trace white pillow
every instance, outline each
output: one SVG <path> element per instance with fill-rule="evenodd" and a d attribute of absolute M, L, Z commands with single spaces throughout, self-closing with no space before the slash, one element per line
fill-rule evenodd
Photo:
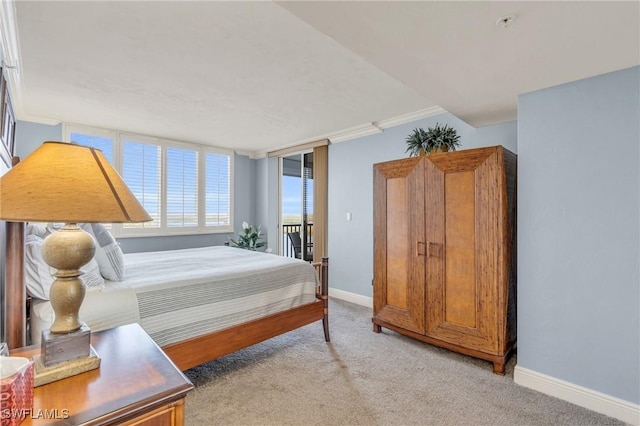
<path fill-rule="evenodd" d="M 113 281 L 122 281 L 125 275 L 124 254 L 115 239 L 103 225 L 98 223 L 85 223 L 79 225 L 87 232 L 94 237 L 96 244 L 95 258 L 100 268 L 100 272 L 104 278 Z"/>
<path fill-rule="evenodd" d="M 47 236 L 51 233 L 50 230 L 48 230 L 46 226 L 41 226 L 40 224 L 31 222 L 26 224 L 26 235 L 35 235 L 41 238 L 45 238 Z"/>
<path fill-rule="evenodd" d="M 55 278 L 52 276 L 57 270 L 47 265 L 42 256 L 41 250 L 43 239 L 35 234 L 30 234 L 26 236 L 25 247 L 25 279 L 28 294 L 33 297 L 44 300 L 49 300 L 50 288 Z M 87 288 L 92 288 L 96 287 L 101 288 L 104 284 L 104 280 L 100 273 L 99 267 L 95 258 L 80 269 L 84 273 L 81 277 Z"/>

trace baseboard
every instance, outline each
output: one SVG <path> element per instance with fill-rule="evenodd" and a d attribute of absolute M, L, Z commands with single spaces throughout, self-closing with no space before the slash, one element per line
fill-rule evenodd
<path fill-rule="evenodd" d="M 514 372 L 514 382 L 519 385 L 530 388 L 548 395 L 556 397 L 574 404 L 625 422 L 636 426 L 640 426 L 640 405 L 631 403 L 612 396 L 561 380 L 520 366 L 516 366 Z"/>
<path fill-rule="evenodd" d="M 373 308 L 373 301 L 372 297 L 365 296 L 350 292 L 338 289 L 333 288 L 329 288 L 329 296 L 338 299 L 343 300 L 366 307 Z"/>
<path fill-rule="evenodd" d="M 640 405 L 633 403 L 559 379 L 518 366 L 516 366 L 514 372 L 514 382 L 519 385 L 530 388 L 548 395 L 553 396 L 574 404 L 625 422 L 635 426 L 640 426 Z M 367 307 L 373 308 L 373 298 L 338 289 L 329 288 L 329 296 Z"/>

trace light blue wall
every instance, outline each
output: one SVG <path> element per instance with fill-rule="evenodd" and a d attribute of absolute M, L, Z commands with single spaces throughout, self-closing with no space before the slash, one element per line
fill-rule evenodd
<path fill-rule="evenodd" d="M 373 259 L 373 164 L 385 161 L 408 157 L 405 140 L 408 134 L 416 127 L 426 128 L 437 123 L 448 124 L 456 129 L 461 137 L 461 149 L 465 149 L 484 146 L 502 145 L 513 152 L 517 152 L 517 126 L 515 122 L 480 128 L 472 128 L 454 116 L 448 113 L 387 129 L 381 133 L 329 146 L 328 253 L 330 260 L 330 287 L 365 296 L 372 297 Z M 352 213 L 352 221 L 346 221 L 347 212 Z"/>
<path fill-rule="evenodd" d="M 279 197 L 279 159 L 274 157 L 256 160 L 256 184 L 257 192 L 255 209 L 256 211 L 256 224 L 261 224 L 265 236 L 264 238 L 267 243 L 266 247 L 274 253 L 278 253 L 278 249 Z"/>
<path fill-rule="evenodd" d="M 23 159 L 36 149 L 46 141 L 62 141 L 62 125 L 48 125 L 23 121 L 17 121 L 16 126 L 16 155 Z"/>
<path fill-rule="evenodd" d="M 640 403 L 640 232 L 639 228 L 640 110 L 640 66 L 519 96 L 518 129 L 519 169 L 518 190 L 518 365 L 522 367 L 635 403 Z"/>
<path fill-rule="evenodd" d="M 241 229 L 242 222 L 245 221 L 254 224 L 256 220 L 256 161 L 244 156 L 235 154 L 234 159 L 234 227 L 237 234 Z M 162 237 L 122 238 L 118 240 L 125 253 L 177 249 L 215 245 L 223 245 L 234 233 L 215 234 L 190 235 Z M 18 121 L 16 125 L 16 154 L 23 158 L 28 155 L 45 141 L 62 141 L 62 125 L 53 126 L 23 121 Z"/>
<path fill-rule="evenodd" d="M 268 174 L 268 163 L 267 159 L 262 159 L 258 160 L 255 160 L 256 165 L 255 170 L 256 190 L 255 207 L 255 225 L 261 225 L 263 232 L 263 239 L 268 243 L 271 239 L 268 238 L 270 228 L 268 216 L 269 183 L 267 178 Z"/>
<path fill-rule="evenodd" d="M 279 169 L 279 158 L 268 158 L 268 174 L 267 178 L 270 191 L 268 198 L 270 208 L 268 209 L 269 235 L 270 246 L 276 253 L 281 244 L 280 234 L 278 228 L 280 210 L 278 205 L 279 201 L 280 182 Z"/>

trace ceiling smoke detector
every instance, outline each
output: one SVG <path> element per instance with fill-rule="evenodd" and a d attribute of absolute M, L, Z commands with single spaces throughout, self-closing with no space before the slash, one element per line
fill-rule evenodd
<path fill-rule="evenodd" d="M 508 27 L 516 20 L 517 16 L 513 14 L 512 14 L 501 17 L 495 23 L 495 25 L 501 28 L 506 28 Z"/>

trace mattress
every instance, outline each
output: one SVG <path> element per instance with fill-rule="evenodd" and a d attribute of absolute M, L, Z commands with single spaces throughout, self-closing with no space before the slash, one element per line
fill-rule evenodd
<path fill-rule="evenodd" d="M 94 331 L 119 325 L 125 322 L 139 322 L 160 347 L 280 312 L 316 301 L 317 276 L 313 267 L 309 263 L 296 259 L 224 246 L 210 247 L 165 251 L 125 254 L 126 279 L 118 284 L 107 281 L 103 289 L 88 291 L 80 312 L 81 317 Z M 32 317 L 32 342 L 37 343 L 41 330 L 48 327 L 53 317 L 49 302 L 37 301 L 34 305 Z"/>
<path fill-rule="evenodd" d="M 100 287 L 93 287 L 87 288 L 85 298 L 79 312 L 80 319 L 89 325 L 92 331 L 98 331 L 140 321 L 138 304 L 134 289 L 120 283 L 113 283 Z M 54 319 L 54 312 L 49 300 L 32 299 L 29 323 L 29 332 L 31 339 L 31 344 L 40 344 L 42 331 L 49 328 Z"/>

